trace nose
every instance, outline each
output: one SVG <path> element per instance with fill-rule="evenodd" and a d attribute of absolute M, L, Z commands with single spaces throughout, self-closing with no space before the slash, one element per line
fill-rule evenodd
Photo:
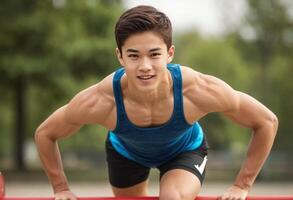
<path fill-rule="evenodd" d="M 152 67 L 151 63 L 148 58 L 143 58 L 139 64 L 139 70 L 145 72 L 147 72 L 151 70 L 152 68 Z"/>

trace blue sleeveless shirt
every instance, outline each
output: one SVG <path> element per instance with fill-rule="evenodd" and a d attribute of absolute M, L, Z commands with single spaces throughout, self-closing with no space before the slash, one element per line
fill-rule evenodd
<path fill-rule="evenodd" d="M 109 140 L 116 151 L 125 157 L 147 167 L 157 167 L 182 152 L 193 150 L 197 148 L 202 144 L 204 136 L 202 129 L 198 122 L 190 125 L 185 119 L 183 107 L 182 84 L 182 79 L 180 65 L 176 64 L 168 64 L 167 69 L 171 72 L 173 83 L 174 102 L 173 113 L 170 119 L 166 123 L 159 126 L 142 128 L 137 126 L 130 121 L 127 115 L 123 101 L 122 91 L 120 83 L 121 77 L 125 72 L 124 68 L 121 68 L 116 71 L 113 78 L 113 86 L 117 112 L 117 122 L 116 127 L 113 131 L 109 131 Z"/>

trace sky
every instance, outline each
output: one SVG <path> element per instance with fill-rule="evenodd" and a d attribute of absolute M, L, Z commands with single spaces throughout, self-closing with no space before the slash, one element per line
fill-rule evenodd
<path fill-rule="evenodd" d="M 203 35 L 215 35 L 215 36 L 223 34 L 234 26 L 238 24 L 246 10 L 245 0 L 181 0 L 180 0 L 124 0 L 123 2 L 126 8 L 130 8 L 139 5 L 151 5 L 155 7 L 166 14 L 170 19 L 173 25 L 173 31 L 178 32 L 187 31 L 191 29 L 195 29 Z"/>

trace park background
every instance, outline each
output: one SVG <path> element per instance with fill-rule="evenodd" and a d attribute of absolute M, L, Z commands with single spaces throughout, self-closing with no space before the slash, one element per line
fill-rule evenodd
<path fill-rule="evenodd" d="M 195 16 L 178 6 L 177 17 L 163 9 L 174 1 L 86 0 L 82 1 L 76 0 L 2 0 L 0 7 L 0 171 L 4 172 L 7 183 L 48 181 L 42 169 L 33 139 L 34 133 L 39 124 L 58 108 L 67 103 L 77 92 L 99 81 L 119 67 L 115 54 L 114 26 L 117 19 L 125 9 L 140 4 L 153 4 L 170 16 L 171 21 L 177 21 L 174 25 L 174 41 L 176 51 L 174 63 L 180 63 L 193 68 L 198 71 L 219 77 L 236 89 L 252 95 L 272 110 L 279 117 L 279 130 L 271 153 L 260 174 L 257 179 L 257 183 L 268 183 L 280 182 L 293 187 L 293 156 L 293 133 L 293 83 L 292 79 L 293 71 L 293 2 L 289 0 L 236 0 L 209 1 L 216 9 L 218 17 L 217 25 L 220 31 L 212 33 L 208 31 L 208 18 L 202 18 L 202 27 L 193 24 L 182 26 L 176 24 L 180 14 L 186 20 Z M 237 173 L 245 154 L 251 133 L 248 129 L 236 125 L 214 112 L 200 120 L 209 142 L 210 150 L 207 175 L 207 181 L 227 181 L 231 183 Z M 102 182 L 107 180 L 104 147 L 107 130 L 97 125 L 84 126 L 77 134 L 59 142 L 63 157 L 65 170 L 70 182 Z M 192 6 L 199 8 L 207 1 L 187 1 Z M 153 171 L 151 180 L 157 180 L 157 172 Z M 184 4 L 184 1 L 175 1 L 177 5 Z M 205 12 L 215 12 L 215 10 L 208 10 Z"/>

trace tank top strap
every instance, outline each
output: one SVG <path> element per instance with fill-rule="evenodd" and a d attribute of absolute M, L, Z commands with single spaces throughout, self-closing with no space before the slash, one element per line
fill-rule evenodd
<path fill-rule="evenodd" d="M 171 73 L 173 81 L 173 86 L 174 104 L 174 111 L 173 111 L 178 121 L 178 118 L 182 118 L 182 116 L 185 120 L 183 108 L 183 103 L 182 84 L 182 77 L 181 73 L 180 66 L 179 64 L 168 64 L 167 67 Z"/>
<path fill-rule="evenodd" d="M 117 122 L 122 121 L 119 119 L 125 115 L 125 110 L 123 100 L 123 96 L 120 82 L 121 78 L 125 72 L 124 68 L 121 68 L 117 70 L 116 71 L 113 78 L 113 86 L 114 96 L 116 104 L 117 114 Z"/>

